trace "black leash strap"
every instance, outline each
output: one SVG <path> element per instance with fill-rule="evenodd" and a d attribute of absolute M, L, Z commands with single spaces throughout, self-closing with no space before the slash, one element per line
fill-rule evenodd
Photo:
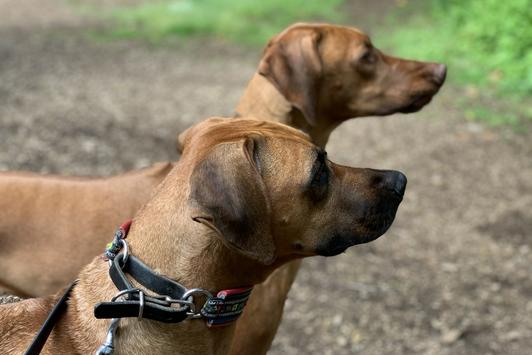
<path fill-rule="evenodd" d="M 67 301 L 69 298 L 72 290 L 77 282 L 77 279 L 68 287 L 64 293 L 59 301 L 57 302 L 38 332 L 34 338 L 24 354 L 27 355 L 36 355 L 40 353 L 54 327 L 66 309 L 67 305 Z"/>

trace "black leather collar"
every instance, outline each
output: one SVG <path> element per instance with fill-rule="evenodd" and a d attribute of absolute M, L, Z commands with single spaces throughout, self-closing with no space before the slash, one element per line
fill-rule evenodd
<path fill-rule="evenodd" d="M 145 318 L 168 323 L 177 323 L 189 318 L 204 318 L 207 322 L 207 326 L 223 326 L 237 319 L 243 311 L 245 305 L 250 295 L 252 288 L 246 287 L 235 289 L 221 290 L 215 297 L 207 291 L 202 289 L 188 289 L 176 282 L 155 272 L 137 258 L 128 254 L 128 246 L 125 240 L 132 222 L 130 219 L 122 224 L 116 232 L 113 240 L 106 249 L 103 257 L 111 262 L 109 272 L 111 279 L 120 292 L 109 302 L 98 303 L 95 307 L 94 314 L 96 318 L 118 318 L 129 317 Z M 157 295 L 149 295 L 143 290 L 134 287 L 128 279 L 126 273 L 133 277 L 141 285 Z M 202 308 L 196 310 L 194 299 L 199 293 L 206 298 Z M 122 296 L 126 300 L 117 300 Z"/>
<path fill-rule="evenodd" d="M 131 255 L 124 261 L 123 254 L 119 254 L 112 260 L 109 272 L 110 276 L 113 282 L 120 291 L 132 290 L 131 292 L 125 295 L 126 300 L 118 302 L 106 302 L 98 303 L 95 307 L 94 312 L 95 318 L 113 318 L 136 317 L 146 318 L 167 323 L 177 323 L 182 321 L 187 318 L 187 313 L 190 312 L 190 302 L 182 299 L 186 291 L 186 288 L 174 281 L 156 273 L 143 263 L 137 258 Z M 143 291 L 135 288 L 126 277 L 125 273 L 129 274 L 141 285 L 151 291 L 161 296 L 155 296 L 145 295 Z"/>
<path fill-rule="evenodd" d="M 178 323 L 188 318 L 204 318 L 209 326 L 222 326 L 234 321 L 240 316 L 251 293 L 252 287 L 246 287 L 237 289 L 221 290 L 215 297 L 205 290 L 197 289 L 188 290 L 180 284 L 166 277 L 156 273 L 134 256 L 130 255 L 124 259 L 124 254 L 118 254 L 110 263 L 109 273 L 112 281 L 125 297 L 125 301 L 115 301 L 98 303 L 94 309 L 94 316 L 100 319 L 132 317 L 145 318 L 167 323 Z M 146 292 L 134 287 L 128 279 L 125 273 L 127 273 L 141 285 L 158 295 L 147 295 Z M 197 310 L 192 296 L 202 294 L 206 299 L 202 308 Z"/>

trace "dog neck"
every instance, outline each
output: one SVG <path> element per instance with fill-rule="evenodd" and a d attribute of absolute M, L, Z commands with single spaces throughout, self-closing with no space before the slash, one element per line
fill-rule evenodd
<path fill-rule="evenodd" d="M 315 125 L 311 125 L 305 118 L 302 113 L 291 104 L 278 90 L 274 85 L 263 76 L 256 72 L 249 83 L 236 108 L 236 117 L 242 116 L 278 122 L 295 127 L 303 131 L 309 135 L 314 143 L 324 148 L 332 131 L 342 122 L 337 120 L 322 113 L 318 113 Z"/>
<path fill-rule="evenodd" d="M 223 243 L 209 228 L 192 220 L 188 204 L 189 188 L 176 188 L 188 186 L 188 174 L 182 170 L 191 170 L 183 167 L 187 159 L 182 159 L 161 184 L 152 199 L 138 214 L 134 221 L 127 238 L 130 252 L 158 273 L 174 280 L 189 288 L 199 287 L 207 290 L 214 294 L 219 290 L 250 286 L 264 280 L 275 266 L 264 267 L 227 247 Z M 154 350 L 149 343 L 161 345 L 162 349 L 157 349 L 161 354 L 166 351 L 179 353 L 179 349 L 196 349 L 198 353 L 218 353 L 229 347 L 235 325 L 229 325 L 221 328 L 209 329 L 202 320 L 188 320 L 174 326 L 147 320 L 139 322 L 135 319 L 122 319 L 121 324 L 121 332 L 117 339 L 119 347 L 131 353 L 148 353 Z M 93 317 L 93 308 L 96 303 L 110 300 L 118 291 L 108 276 L 108 264 L 97 257 L 81 272 L 78 285 L 74 289 L 69 309 L 65 318 L 65 328 L 73 324 L 80 326 L 71 333 L 81 332 L 84 336 L 72 340 L 81 353 L 91 352 L 104 341 L 109 320 L 98 320 Z M 157 339 L 149 342 L 143 339 Z M 196 339 L 203 339 L 200 345 Z"/>
<path fill-rule="evenodd" d="M 266 119 L 283 123 L 288 124 L 290 119 L 290 113 L 292 110 L 292 106 L 277 89 L 274 85 L 269 82 L 265 77 L 257 73 L 255 73 L 246 88 L 236 108 L 236 115 L 245 117 Z"/>

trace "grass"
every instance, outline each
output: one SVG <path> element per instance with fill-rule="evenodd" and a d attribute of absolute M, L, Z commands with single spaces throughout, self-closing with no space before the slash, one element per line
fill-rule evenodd
<path fill-rule="evenodd" d="M 482 121 L 491 126 L 508 125 L 518 129 L 520 125 L 532 123 L 532 111 L 530 107 L 530 98 L 532 94 L 532 24 L 531 0 L 470 0 L 466 1 L 448 0 L 431 0 L 421 5 L 416 1 L 412 2 L 403 11 L 412 13 L 404 24 L 404 14 L 390 20 L 390 27 L 397 29 L 392 32 L 378 36 L 379 43 L 393 50 L 395 54 L 423 60 L 432 60 L 446 63 L 449 68 L 449 78 L 451 83 L 465 88 L 463 95 L 459 100 L 468 118 Z"/>
<path fill-rule="evenodd" d="M 344 20 L 339 7 L 344 0 L 270 0 L 266 1 L 242 0 L 223 1 L 219 0 L 173 0 L 147 3 L 131 8 L 124 8 L 113 11 L 112 16 L 116 24 L 112 32 L 112 36 L 143 38 L 156 42 L 170 38 L 185 38 L 193 36 L 209 36 L 224 40 L 252 46 L 263 46 L 271 36 L 292 23 L 300 21 L 325 21 L 336 22 Z"/>
<path fill-rule="evenodd" d="M 403 7 L 395 12 L 382 34 L 374 36 L 377 45 L 389 48 L 398 56 L 443 62 L 449 66 L 449 82 L 464 90 L 457 91 L 457 104 L 462 107 L 467 118 L 482 121 L 491 126 L 508 125 L 518 129 L 524 123 L 532 123 L 532 110 L 529 102 L 532 95 L 532 27 L 532 0 L 402 0 Z M 349 18 L 342 13 L 342 6 L 346 0 L 270 0 L 266 1 L 246 0 L 166 0 L 154 2 L 147 2 L 131 7 L 123 7 L 113 10 L 110 14 L 114 26 L 105 36 L 112 38 L 143 38 L 155 43 L 174 38 L 181 39 L 200 37 L 211 37 L 248 46 L 262 47 L 273 35 L 292 23 L 302 21 L 346 22 Z"/>

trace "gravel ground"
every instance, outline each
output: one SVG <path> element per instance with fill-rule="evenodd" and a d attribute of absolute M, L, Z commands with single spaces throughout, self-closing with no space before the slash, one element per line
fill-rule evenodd
<path fill-rule="evenodd" d="M 392 228 L 383 238 L 334 258 L 315 258 L 307 260 L 290 294 L 284 319 L 270 354 L 320 353 L 325 354 L 528 354 L 532 346 L 532 133 L 517 134 L 504 130 L 492 130 L 465 120 L 455 101 L 462 91 L 448 85 L 430 106 L 418 114 L 355 120 L 341 126 L 332 136 L 328 148 L 331 160 L 355 166 L 400 169 L 410 178 L 406 195 Z M 69 174 L 100 175 L 112 174 L 164 160 L 175 160 L 175 134 L 189 125 L 211 115 L 230 115 L 255 67 L 260 53 L 221 43 L 198 41 L 157 46 L 137 41 L 98 41 L 87 36 L 87 30 L 101 26 L 59 0 L 4 0 L 0 2 L 0 168 Z M 361 1 L 359 6 L 368 6 L 369 1 Z M 117 1 L 99 1 L 106 5 Z"/>

